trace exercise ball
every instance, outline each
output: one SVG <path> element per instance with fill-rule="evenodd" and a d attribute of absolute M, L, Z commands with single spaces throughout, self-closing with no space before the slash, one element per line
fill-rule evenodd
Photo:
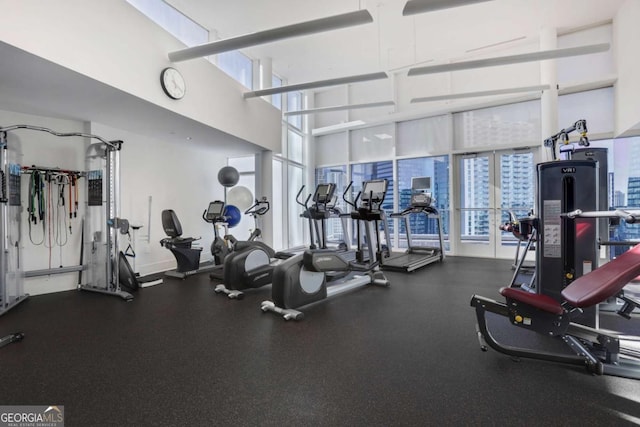
<path fill-rule="evenodd" d="M 227 202 L 230 204 L 235 206 L 244 212 L 246 210 L 254 204 L 254 200 L 252 192 L 247 188 L 243 186 L 237 186 L 227 191 Z"/>
<path fill-rule="evenodd" d="M 233 167 L 229 166 L 224 166 L 226 167 L 221 168 L 218 174 L 218 180 L 221 185 L 225 187 L 233 187 L 238 183 L 239 179 L 239 174 L 237 170 Z"/>
<path fill-rule="evenodd" d="M 240 209 L 233 205 L 226 205 L 224 212 L 224 216 L 226 217 L 226 222 L 229 228 L 232 228 L 239 224 L 242 216 Z"/>

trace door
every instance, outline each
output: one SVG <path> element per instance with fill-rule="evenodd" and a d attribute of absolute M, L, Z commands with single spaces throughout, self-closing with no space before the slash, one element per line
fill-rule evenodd
<path fill-rule="evenodd" d="M 469 154 L 457 155 L 458 192 L 456 214 L 458 225 L 456 252 L 463 256 L 514 258 L 518 241 L 511 232 L 500 231 L 499 226 L 509 220 L 509 211 L 519 218 L 527 215 L 534 209 L 535 195 L 535 165 L 538 157 L 532 148 L 492 151 Z"/>

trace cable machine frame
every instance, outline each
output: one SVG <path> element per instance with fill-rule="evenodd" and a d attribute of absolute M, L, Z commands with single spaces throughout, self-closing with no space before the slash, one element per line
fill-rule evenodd
<path fill-rule="evenodd" d="M 89 167 L 89 159 L 100 158 L 107 164 L 102 169 L 106 185 L 102 186 L 102 199 L 99 204 L 103 207 L 102 212 L 104 216 L 100 222 L 100 230 L 91 234 L 91 224 L 83 218 L 83 234 L 80 265 L 53 269 L 38 270 L 27 272 L 16 271 L 23 277 L 32 277 L 60 273 L 79 272 L 78 289 L 122 297 L 126 302 L 134 298 L 131 294 L 121 289 L 119 279 L 119 253 L 118 234 L 125 234 L 129 225 L 127 220 L 119 218 L 120 197 L 120 151 L 124 141 L 118 140 L 109 141 L 97 135 L 79 132 L 61 133 L 45 127 L 20 124 L 0 127 L 0 165 L 4 177 L 9 171 L 9 160 L 7 155 L 8 141 L 7 132 L 23 129 L 49 133 L 57 137 L 79 137 L 89 139 L 95 139 L 99 141 L 88 146 L 85 158 Z M 24 293 L 23 284 L 15 301 L 7 301 L 7 286 L 6 279 L 8 271 L 7 261 L 7 236 L 9 228 L 8 209 L 8 179 L 2 179 L 2 190 L 0 198 L 0 295 L 2 299 L 0 306 L 0 316 L 30 296 Z M 96 278 L 91 277 L 97 273 L 92 270 L 98 261 L 90 256 L 100 251 L 100 245 L 105 247 L 104 274 L 98 273 Z M 82 275 L 88 269 L 90 283 L 83 284 Z M 88 200 L 85 204 L 85 215 L 88 215 L 92 207 Z M 92 252 L 85 255 L 85 247 L 90 248 Z M 82 176 L 88 177 L 90 173 L 82 172 Z M 96 154 L 90 156 L 91 151 Z"/>

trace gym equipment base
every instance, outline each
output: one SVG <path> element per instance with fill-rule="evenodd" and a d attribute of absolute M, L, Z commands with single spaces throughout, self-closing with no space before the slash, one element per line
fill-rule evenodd
<path fill-rule="evenodd" d="M 0 309 L 0 316 L 4 314 L 8 311 L 16 306 L 29 298 L 29 294 L 25 294 L 19 297 L 18 297 L 10 303 Z"/>
<path fill-rule="evenodd" d="M 223 293 L 227 295 L 229 299 L 236 299 L 240 300 L 244 298 L 244 292 L 243 292 L 239 290 L 230 290 L 223 285 L 225 284 L 219 284 L 214 288 L 214 292 L 217 293 Z"/>
<path fill-rule="evenodd" d="M 346 282 L 344 283 L 333 285 L 327 287 L 327 295 L 325 299 L 319 300 L 305 306 L 307 307 L 325 300 L 337 295 L 357 289 L 369 284 L 380 286 L 389 286 L 390 284 L 386 278 L 381 279 L 375 277 L 378 276 L 385 277 L 379 272 L 372 272 L 371 274 L 355 276 Z M 272 301 L 263 301 L 261 304 L 261 310 L 265 313 L 269 311 L 282 315 L 284 320 L 300 320 L 304 319 L 304 313 L 295 309 L 289 309 L 276 306 Z"/>
<path fill-rule="evenodd" d="M 90 291 L 119 297 L 125 300 L 125 301 L 129 301 L 133 300 L 133 295 L 127 292 L 120 290 L 112 290 L 98 287 L 90 285 L 79 285 L 78 288 L 80 290 Z"/>
<path fill-rule="evenodd" d="M 485 313 L 490 312 L 509 318 L 509 307 L 504 303 L 485 297 L 474 295 L 471 300 L 471 306 L 475 308 L 477 323 L 476 327 L 478 339 L 482 351 L 487 351 L 489 347 L 499 352 L 510 356 L 535 359 L 586 367 L 590 373 L 598 375 L 609 375 L 635 379 L 640 379 L 640 353 L 637 348 L 640 344 L 640 337 L 625 335 L 612 331 L 592 328 L 571 322 L 563 335 L 548 337 L 552 339 L 560 339 L 566 343 L 575 354 L 561 354 L 522 348 L 501 344 L 496 340 L 488 329 Z"/>
<path fill-rule="evenodd" d="M 163 274 L 168 277 L 171 277 L 180 279 L 184 279 L 190 276 L 198 274 L 215 272 L 223 267 L 222 263 L 219 265 L 211 265 L 198 268 L 200 269 L 182 272 L 174 271 L 176 270 L 167 271 Z"/>

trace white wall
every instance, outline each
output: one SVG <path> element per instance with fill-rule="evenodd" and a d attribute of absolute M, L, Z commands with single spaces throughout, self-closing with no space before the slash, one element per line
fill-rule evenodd
<path fill-rule="evenodd" d="M 169 62 L 167 55 L 170 51 L 182 49 L 184 45 L 124 1 L 97 1 L 75 0 L 53 1 L 26 0 L 22 1 L 0 0 L 0 8 L 5 16 L 12 16 L 0 28 L 0 40 L 14 46 L 177 113 L 268 149 L 277 149 L 280 145 L 280 111 L 261 99 L 243 100 L 242 92 L 247 90 L 226 74 L 204 59 L 196 59 L 175 64 Z M 160 86 L 159 77 L 161 70 L 171 64 L 179 69 L 186 79 L 187 95 L 177 103 L 165 96 Z"/>
<path fill-rule="evenodd" d="M 217 172 L 227 164 L 227 156 L 206 144 L 195 144 L 186 141 L 183 145 L 141 136 L 96 123 L 92 123 L 91 128 L 92 132 L 108 139 L 120 139 L 124 141 L 121 153 L 121 217 L 129 219 L 133 223 L 143 224 L 143 228 L 137 232 L 136 247 L 136 269 L 143 275 L 176 267 L 175 259 L 170 251 L 160 246 L 159 241 L 166 236 L 161 223 L 161 211 L 167 209 L 174 209 L 182 226 L 184 237 L 202 237 L 198 243 L 203 247 L 201 262 L 211 259 L 210 246 L 213 239 L 213 227 L 202 219 L 202 215 L 211 200 L 224 200 L 224 188 L 218 183 Z M 149 197 L 151 197 L 151 227 L 148 223 L 149 207 Z"/>
<path fill-rule="evenodd" d="M 615 135 L 619 136 L 640 123 L 640 59 L 639 55 L 640 47 L 640 9 L 640 0 L 629 0 L 621 6 L 614 20 L 614 31 L 615 57 L 617 68 L 618 78 L 615 88 L 615 104 L 616 118 Z"/>
<path fill-rule="evenodd" d="M 341 86 L 339 87 L 334 87 L 315 92 L 314 99 L 314 104 L 315 108 L 328 107 L 332 107 L 340 105 L 345 105 L 349 102 L 347 94 L 347 86 Z M 334 111 L 318 114 L 316 114 L 314 123 L 315 127 L 322 127 L 334 124 L 348 121 L 348 111 Z"/>
<path fill-rule="evenodd" d="M 196 144 L 186 141 L 181 145 L 172 142 L 148 138 L 100 124 L 50 118 L 5 111 L 0 111 L 0 125 L 25 124 L 47 127 L 60 132 L 82 132 L 96 134 L 108 140 L 124 140 L 121 152 L 121 195 L 120 216 L 144 227 L 136 233 L 136 270 L 143 275 L 176 267 L 175 259 L 170 251 L 160 246 L 159 241 L 165 236 L 161 223 L 161 210 L 175 209 L 183 228 L 184 236 L 203 237 L 199 242 L 203 249 L 201 261 L 212 259 L 209 248 L 213 238 L 212 226 L 202 221 L 202 214 L 211 200 L 224 199 L 224 190 L 217 180 L 218 170 L 227 164 L 227 155 L 206 143 Z M 85 171 L 85 141 L 79 137 L 60 138 L 46 133 L 27 130 L 17 130 L 8 133 L 11 142 L 20 144 L 23 153 L 22 164 Z M 25 174 L 22 179 L 21 197 L 23 209 L 21 238 L 25 271 L 48 269 L 51 254 L 51 268 L 74 266 L 79 264 L 81 235 L 81 219 L 86 198 L 86 180 L 80 180 L 80 206 L 78 218 L 71 220 L 72 232 L 59 240 L 69 239 L 63 247 L 54 245 L 51 251 L 44 245 L 33 245 L 29 239 L 27 210 L 29 177 Z M 78 273 L 63 274 L 25 279 L 25 291 L 32 295 L 76 289 Z M 43 238 L 42 226 L 39 222 L 31 231 L 35 242 Z M 152 198 L 150 228 L 148 222 L 149 212 L 149 197 Z M 125 249 L 128 243 L 126 236 L 121 241 L 121 250 Z"/>

